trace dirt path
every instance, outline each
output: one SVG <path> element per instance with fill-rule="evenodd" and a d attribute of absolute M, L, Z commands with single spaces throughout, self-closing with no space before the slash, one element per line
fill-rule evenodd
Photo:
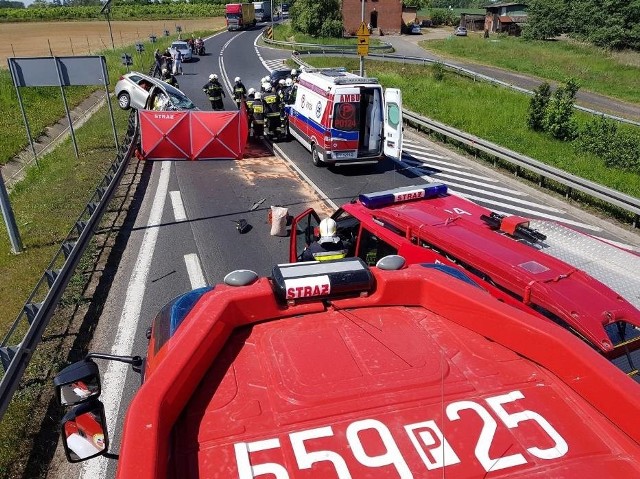
<path fill-rule="evenodd" d="M 64 22 L 42 22 L 2 23 L 0 29 L 0 68 L 7 68 L 7 57 L 80 55 L 95 54 L 103 50 L 111 48 L 111 38 L 107 21 L 94 21 Z M 171 35 L 175 34 L 178 24 L 182 29 L 183 35 L 198 30 L 211 30 L 221 28 L 225 22 L 223 17 L 212 18 L 146 21 L 111 21 L 111 28 L 115 47 L 133 44 L 137 42 L 149 42 L 149 36 L 153 34 L 159 39 L 167 29 Z"/>

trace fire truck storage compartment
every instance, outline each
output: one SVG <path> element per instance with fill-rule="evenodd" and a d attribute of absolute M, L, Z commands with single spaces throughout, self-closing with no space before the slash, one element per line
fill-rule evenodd
<path fill-rule="evenodd" d="M 380 154 L 382 146 L 381 137 L 383 118 L 383 105 L 382 90 L 379 88 L 370 88 L 362 87 L 360 97 L 360 112 L 358 153 L 365 156 L 376 155 Z"/>

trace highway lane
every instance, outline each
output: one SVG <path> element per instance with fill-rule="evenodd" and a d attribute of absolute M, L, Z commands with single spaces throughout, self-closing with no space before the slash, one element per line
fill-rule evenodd
<path fill-rule="evenodd" d="M 118 285 L 106 308 L 113 315 L 111 324 L 104 333 L 104 345 L 127 338 L 117 352 L 145 355 L 147 329 L 158 310 L 174 297 L 195 287 L 219 282 L 232 269 L 247 268 L 267 276 L 274 264 L 288 260 L 288 238 L 271 237 L 266 219 L 268 207 L 273 204 L 287 205 L 293 215 L 311 206 L 321 206 L 313 192 L 286 164 L 258 147 L 253 147 L 251 158 L 242 161 L 158 162 L 148 166 L 145 197 L 126 252 Z M 312 165 L 309 153 L 295 141 L 279 144 L 278 148 L 336 204 L 347 202 L 357 194 L 434 180 L 450 182 L 454 191 L 478 198 L 499 211 L 509 212 L 517 207 L 589 225 L 584 215 L 517 183 L 408 132 L 402 162 L 385 161 L 374 167 L 318 168 Z M 211 107 L 201 88 L 210 73 L 228 77 L 241 76 L 247 87 L 256 86 L 267 70 L 256 54 L 254 42 L 260 30 L 244 32 L 222 32 L 206 41 L 208 55 L 184 66 L 184 75 L 177 78 L 182 88 L 203 111 Z M 138 375 L 117 368 L 110 374 L 104 372 L 104 401 L 112 408 L 111 421 L 112 450 L 117 451 L 124 412 L 139 383 Z M 91 478 L 114 477 L 114 463 L 101 459 L 87 462 L 80 477 Z M 237 233 L 234 222 L 241 218 L 247 219 L 253 229 L 243 236 Z M 279 61 L 277 52 L 260 50 L 263 61 Z M 226 93 L 225 108 L 233 109 L 230 91 Z M 253 212 L 251 206 L 264 200 Z"/>

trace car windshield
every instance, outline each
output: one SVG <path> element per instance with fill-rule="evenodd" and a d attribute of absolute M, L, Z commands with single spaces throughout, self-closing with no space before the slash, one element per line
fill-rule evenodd
<path fill-rule="evenodd" d="M 188 46 L 184 43 L 173 43 L 172 46 L 172 48 L 179 49 L 186 49 L 187 47 Z"/>
<path fill-rule="evenodd" d="M 179 109 L 195 109 L 196 107 L 188 97 L 171 92 L 168 91 L 171 104 L 175 107 Z"/>

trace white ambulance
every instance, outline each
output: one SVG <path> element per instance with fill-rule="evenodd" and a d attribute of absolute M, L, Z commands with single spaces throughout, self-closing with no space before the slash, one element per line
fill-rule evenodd
<path fill-rule="evenodd" d="M 311 153 L 312 160 L 315 166 L 377 163 L 384 155 L 396 159 L 400 159 L 402 144 L 402 106 L 401 91 L 397 89 L 387 88 L 385 92 L 377 80 L 373 78 L 364 78 L 347 72 L 343 69 L 312 69 L 301 73 L 286 107 L 290 135 L 302 143 Z"/>

